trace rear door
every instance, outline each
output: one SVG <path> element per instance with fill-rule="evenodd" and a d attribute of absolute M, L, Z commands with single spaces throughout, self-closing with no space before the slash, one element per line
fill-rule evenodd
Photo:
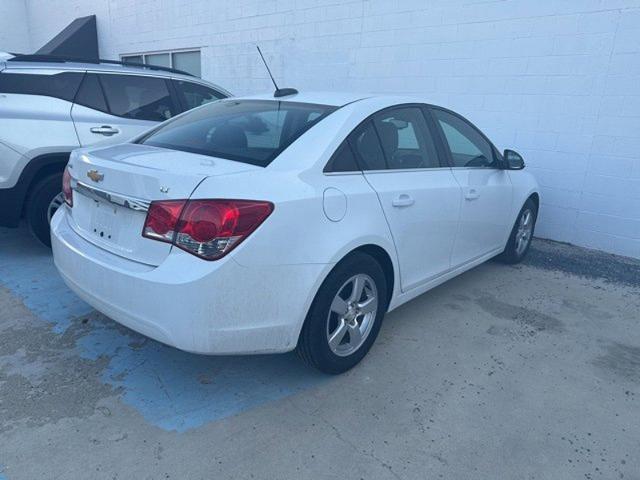
<path fill-rule="evenodd" d="M 509 220 L 512 198 L 512 184 L 506 171 L 501 169 L 500 160 L 493 146 L 480 131 L 464 118 L 447 110 L 431 108 L 437 127 L 447 151 L 454 175 L 462 190 L 462 202 L 460 226 L 452 256 L 452 268 L 461 265 L 504 247 L 506 240 L 506 235 L 510 230 Z"/>
<path fill-rule="evenodd" d="M 394 239 L 400 266 L 401 288 L 406 291 L 419 286 L 449 270 L 451 253 L 457 231 L 460 208 L 460 188 L 449 167 L 443 164 L 428 124 L 430 120 L 419 105 L 408 105 L 379 112 L 369 121 L 359 127 L 349 139 L 364 172 L 365 177 L 377 193 Z"/>
<path fill-rule="evenodd" d="M 169 80 L 150 76 L 87 72 L 78 92 L 71 113 L 81 146 L 100 144 L 112 144 L 125 142 L 157 124 L 172 117 L 180 111 L 170 92 Z"/>

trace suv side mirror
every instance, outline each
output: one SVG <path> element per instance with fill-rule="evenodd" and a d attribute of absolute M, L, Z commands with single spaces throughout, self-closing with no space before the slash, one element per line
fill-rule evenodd
<path fill-rule="evenodd" d="M 512 150 L 506 149 L 504 152 L 503 156 L 505 164 L 505 169 L 512 170 L 520 170 L 525 168 L 524 158 L 518 153 Z"/>

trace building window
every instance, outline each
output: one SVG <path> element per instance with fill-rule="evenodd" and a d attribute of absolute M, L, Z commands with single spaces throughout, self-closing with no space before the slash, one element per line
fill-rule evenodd
<path fill-rule="evenodd" d="M 173 51 L 133 54 L 121 55 L 121 60 L 125 63 L 132 63 L 145 64 L 157 66 L 168 67 L 184 71 L 198 77 L 201 77 L 201 54 L 199 50 L 192 50 L 186 51 L 182 50 L 180 51 Z"/>

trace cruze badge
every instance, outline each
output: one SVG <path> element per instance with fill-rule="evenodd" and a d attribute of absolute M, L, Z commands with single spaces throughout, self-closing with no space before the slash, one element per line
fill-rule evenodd
<path fill-rule="evenodd" d="M 89 178 L 96 183 L 102 181 L 104 178 L 104 174 L 96 170 L 89 170 L 87 173 L 87 177 Z"/>

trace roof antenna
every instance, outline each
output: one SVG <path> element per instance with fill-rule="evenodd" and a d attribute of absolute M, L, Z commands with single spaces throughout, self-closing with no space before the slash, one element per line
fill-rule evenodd
<path fill-rule="evenodd" d="M 259 46 L 256 47 L 260 55 L 269 75 L 276 89 L 274 95 L 275 99 L 276 98 L 292 95 L 299 93 L 296 89 L 292 88 L 286 88 L 280 89 L 277 84 L 265 59 L 263 55 Z"/>

